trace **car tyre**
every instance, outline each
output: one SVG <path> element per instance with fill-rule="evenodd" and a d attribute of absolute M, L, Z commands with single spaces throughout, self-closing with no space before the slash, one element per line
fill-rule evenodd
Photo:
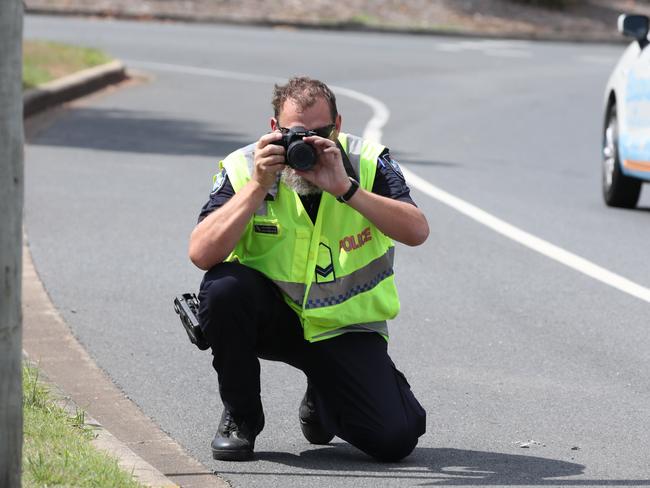
<path fill-rule="evenodd" d="M 629 177 L 622 173 L 619 156 L 618 139 L 618 128 L 616 104 L 615 103 L 609 108 L 603 134 L 603 141 L 602 152 L 603 156 L 602 173 L 602 185 L 603 195 L 605 202 L 608 206 L 626 208 L 634 208 L 638 201 L 642 184 L 641 180 Z"/>

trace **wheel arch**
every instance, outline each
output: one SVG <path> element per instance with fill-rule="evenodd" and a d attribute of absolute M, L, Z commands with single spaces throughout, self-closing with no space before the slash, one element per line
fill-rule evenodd
<path fill-rule="evenodd" d="M 604 115 L 603 118 L 604 124 L 604 128 L 607 126 L 609 114 L 612 107 L 613 106 L 617 105 L 617 99 L 616 95 L 615 90 L 611 89 L 609 93 L 605 107 Z"/>

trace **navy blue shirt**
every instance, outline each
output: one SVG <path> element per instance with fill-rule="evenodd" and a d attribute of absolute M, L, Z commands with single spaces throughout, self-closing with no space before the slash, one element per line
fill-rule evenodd
<path fill-rule="evenodd" d="M 391 156 L 386 148 L 377 160 L 377 169 L 373 183 L 372 192 L 379 195 L 416 205 L 410 196 L 410 190 L 406 183 L 398 164 Z M 224 205 L 235 193 L 224 167 L 220 176 L 218 186 L 213 189 L 209 199 L 201 209 L 198 222 L 202 221 L 210 213 Z M 305 208 L 313 221 L 315 221 L 321 195 L 300 196 Z"/>

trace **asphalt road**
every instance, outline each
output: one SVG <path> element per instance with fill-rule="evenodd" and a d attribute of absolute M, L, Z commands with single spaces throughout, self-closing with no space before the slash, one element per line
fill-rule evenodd
<path fill-rule="evenodd" d="M 267 132 L 273 79 L 304 73 L 373 98 L 375 108 L 357 97 L 339 95 L 345 130 L 361 134 L 380 108 L 390 111 L 381 138 L 410 172 L 500 219 L 646 288 L 650 287 L 650 192 L 646 187 L 638 210 L 615 210 L 603 206 L 599 186 L 602 89 L 622 46 L 481 40 L 213 26 L 26 17 L 25 36 L 98 46 L 153 76 L 150 80 L 82 101 L 61 113 L 26 148 L 26 229 L 35 264 L 52 299 L 84 346 L 128 396 L 196 457 L 238 487 L 490 485 L 495 486 L 649 486 L 650 352 L 648 303 L 517 243 L 413 187 L 413 196 L 428 217 L 432 231 L 428 242 L 417 248 L 398 247 L 396 270 L 404 311 L 392 324 L 391 354 L 428 412 L 428 431 L 411 457 L 401 464 L 379 465 L 338 439 L 326 447 L 309 445 L 301 436 L 296 411 L 305 386 L 303 375 L 282 364 L 263 362 L 263 397 L 268 425 L 257 440 L 257 461 L 246 463 L 213 462 L 208 448 L 221 411 L 209 354 L 193 349 L 186 340 L 170 304 L 174 294 L 197 288 L 201 275 L 186 259 L 187 238 L 209 190 L 218 159 Z"/>

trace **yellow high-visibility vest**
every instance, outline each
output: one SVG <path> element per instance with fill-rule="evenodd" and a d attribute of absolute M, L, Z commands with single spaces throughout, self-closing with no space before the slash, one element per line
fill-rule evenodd
<path fill-rule="evenodd" d="M 299 315 L 306 339 L 312 342 L 334 337 L 348 331 L 375 331 L 388 338 L 386 320 L 395 318 L 400 307 L 393 271 L 394 243 L 361 214 L 346 204 L 338 202 L 331 194 L 323 191 L 316 220 L 312 222 L 298 195 L 283 183 L 278 182 L 248 224 L 236 246 L 225 261 L 237 261 L 263 273 L 279 287 L 287 303 Z M 346 153 L 363 189 L 371 191 L 376 171 L 377 159 L 385 147 L 348 134 L 339 134 L 339 141 Z M 251 179 L 255 145 L 251 144 L 230 154 L 220 164 L 226 171 L 236 193 Z"/>

